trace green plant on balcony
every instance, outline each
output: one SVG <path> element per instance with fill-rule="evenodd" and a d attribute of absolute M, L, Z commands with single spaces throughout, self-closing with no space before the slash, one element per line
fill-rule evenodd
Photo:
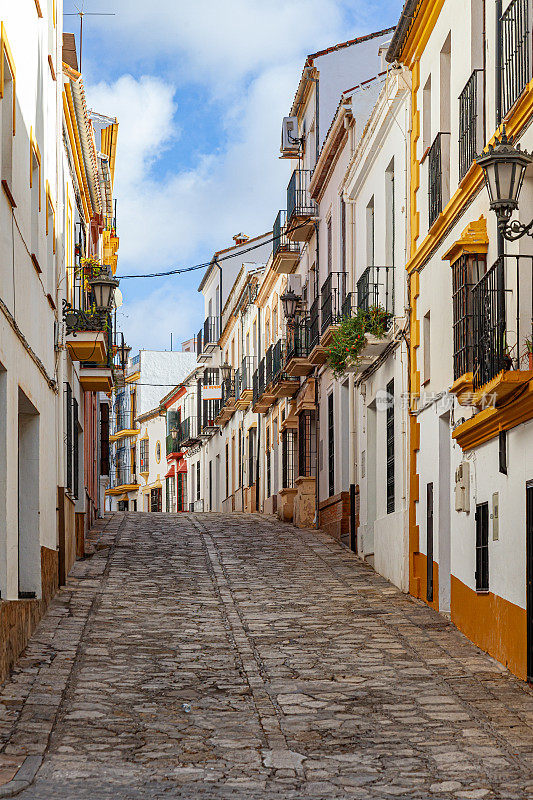
<path fill-rule="evenodd" d="M 326 348 L 327 362 L 336 377 L 342 377 L 346 372 L 348 367 L 358 363 L 367 341 L 366 336 L 368 334 L 380 339 L 384 338 L 389 327 L 392 315 L 381 306 L 373 306 L 367 309 L 359 308 L 353 316 L 344 318 L 333 335 L 330 345 Z"/>

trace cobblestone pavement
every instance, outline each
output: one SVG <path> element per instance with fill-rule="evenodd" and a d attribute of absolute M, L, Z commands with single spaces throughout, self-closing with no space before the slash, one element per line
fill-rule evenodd
<path fill-rule="evenodd" d="M 0 773 L 13 772 L 23 756 L 45 757 L 33 785 L 18 796 L 24 800 L 147 800 L 153 798 L 268 800 L 272 798 L 504 798 L 510 800 L 533 797 L 533 692 L 472 645 L 443 618 L 397 590 L 324 534 L 279 524 L 271 518 L 243 515 L 115 514 L 91 558 L 77 563 L 67 588 L 54 601 L 14 673 L 0 693 Z"/>

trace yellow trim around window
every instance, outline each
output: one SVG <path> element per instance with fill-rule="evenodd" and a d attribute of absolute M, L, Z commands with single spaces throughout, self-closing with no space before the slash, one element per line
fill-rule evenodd
<path fill-rule="evenodd" d="M 4 67 L 4 56 L 8 63 L 13 83 L 13 101 L 12 118 L 13 136 L 15 136 L 16 128 L 16 73 L 13 56 L 6 35 L 4 23 L 2 21 L 0 28 L 0 98 L 4 97 L 4 82 L 5 78 Z"/>

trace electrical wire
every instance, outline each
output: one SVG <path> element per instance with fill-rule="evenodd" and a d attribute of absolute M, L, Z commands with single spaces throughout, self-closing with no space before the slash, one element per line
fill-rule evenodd
<path fill-rule="evenodd" d="M 165 277 L 173 275 L 185 273 L 209 267 L 211 264 L 230 259 L 240 256 L 257 249 L 280 238 L 280 236 L 276 236 L 265 240 L 258 244 L 249 247 L 237 254 L 233 254 L 219 257 L 214 257 L 211 261 L 184 268 L 177 268 L 162 272 L 158 272 L 142 274 L 128 275 L 120 275 L 116 276 L 119 280 L 141 278 L 146 278 Z M 285 231 L 283 236 L 302 227 L 308 226 L 306 221 Z"/>

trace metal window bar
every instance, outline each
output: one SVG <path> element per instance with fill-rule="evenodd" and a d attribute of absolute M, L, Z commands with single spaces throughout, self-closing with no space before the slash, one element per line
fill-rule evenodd
<path fill-rule="evenodd" d="M 149 439 L 141 439 L 139 442 L 140 464 L 140 472 L 149 472 Z"/>
<path fill-rule="evenodd" d="M 464 254 L 452 264 L 452 295 L 453 317 L 454 367 L 454 380 L 473 370 L 474 323 L 473 318 L 473 300 L 472 289 L 486 269 L 485 256 L 476 254 Z"/>
<path fill-rule="evenodd" d="M 531 43 L 531 33 L 529 25 L 529 0 L 513 0 L 500 18 L 497 33 L 498 40 L 497 44 L 501 49 L 500 93 L 501 117 L 503 118 L 515 103 L 531 78 L 531 55 L 530 51 Z"/>
<path fill-rule="evenodd" d="M 248 437 L 248 486 L 250 487 L 254 484 L 255 476 L 255 429 L 250 429 Z"/>
<path fill-rule="evenodd" d="M 285 363 L 285 357 L 286 349 L 285 344 L 282 339 L 279 339 L 273 347 L 272 362 L 272 380 L 275 381 L 283 377 L 283 371 Z"/>
<path fill-rule="evenodd" d="M 253 389 L 253 377 L 256 365 L 256 360 L 255 356 L 245 356 L 242 362 L 240 370 L 241 393 Z"/>
<path fill-rule="evenodd" d="M 287 324 L 287 338 L 286 359 L 287 363 L 291 358 L 306 358 L 310 351 L 309 343 L 310 339 L 310 322 L 308 317 L 300 317 Z"/>
<path fill-rule="evenodd" d="M 203 349 L 208 345 L 217 343 L 219 338 L 219 317 L 209 317 L 204 321 L 203 332 Z"/>
<path fill-rule="evenodd" d="M 316 476 L 316 460 L 315 411 L 304 411 L 299 415 L 298 432 L 298 475 L 303 477 Z"/>
<path fill-rule="evenodd" d="M 204 386 L 215 386 L 219 384 L 219 372 L 218 368 L 208 368 L 203 370 L 202 381 Z"/>
<path fill-rule="evenodd" d="M 341 309 L 341 316 L 344 320 L 350 318 L 356 314 L 357 310 L 357 292 L 349 292 L 346 296 Z"/>
<path fill-rule="evenodd" d="M 442 187 L 442 144 L 441 140 L 442 134 L 438 132 L 431 146 L 427 157 L 428 163 L 428 195 L 429 225 L 430 227 L 442 211 L 442 202 L 443 198 Z"/>
<path fill-rule="evenodd" d="M 319 315 L 319 308 L 320 300 L 318 295 L 311 304 L 309 318 L 309 346 L 311 350 L 318 344 L 320 336 Z"/>
<path fill-rule="evenodd" d="M 266 387 L 265 364 L 265 358 L 262 358 L 258 370 L 258 396 L 261 396 L 264 392 Z"/>
<path fill-rule="evenodd" d="M 486 383 L 498 374 L 506 366 L 505 348 L 506 311 L 505 296 L 505 272 L 503 259 L 498 259 L 495 263 L 472 289 L 474 320 L 474 374 L 473 381 L 475 390 Z"/>
<path fill-rule="evenodd" d="M 196 337 L 196 352 L 197 356 L 201 356 L 203 349 L 203 333 L 202 329 L 200 329 Z"/>
<path fill-rule="evenodd" d="M 386 492 L 387 514 L 393 513 L 395 509 L 395 449 L 394 426 L 394 379 L 387 384 L 386 390 L 388 395 L 387 401 L 386 418 Z"/>
<path fill-rule="evenodd" d="M 476 587 L 476 591 L 489 591 L 489 547 L 488 543 L 489 525 L 489 518 L 488 503 L 477 504 L 476 511 L 476 570 L 475 575 Z"/>
<path fill-rule="evenodd" d="M 106 403 L 100 403 L 100 475 L 109 475 L 110 473 L 109 431 L 109 405 Z"/>
<path fill-rule="evenodd" d="M 363 272 L 357 282 L 357 308 L 368 311 L 371 307 L 380 306 L 392 313 L 392 295 L 393 267 L 387 266 L 369 266 Z"/>
<path fill-rule="evenodd" d="M 218 415 L 222 406 L 222 400 L 218 399 L 208 400 L 203 399 L 202 420 L 203 429 L 210 428 L 215 426 L 215 419 Z"/>
<path fill-rule="evenodd" d="M 320 294 L 321 298 L 321 332 L 323 333 L 330 325 L 335 324 L 342 318 L 342 308 L 346 294 L 346 273 L 342 272 L 335 272 L 329 274 L 322 286 Z"/>
<path fill-rule="evenodd" d="M 312 173 L 311 170 L 307 170 L 295 169 L 292 175 L 287 188 L 287 222 L 289 226 L 293 223 L 293 218 L 315 216 L 317 212 L 316 202 L 311 199 L 309 188 Z"/>
<path fill-rule="evenodd" d="M 78 421 L 78 402 L 76 398 L 72 398 L 72 416 L 73 450 L 73 496 L 77 499 L 79 496 L 79 444 Z"/>
<path fill-rule="evenodd" d="M 296 476 L 297 435 L 295 429 L 285 429 L 282 433 L 282 488 L 294 488 L 294 484 Z"/>
<path fill-rule="evenodd" d="M 287 210 L 280 210 L 275 220 L 273 227 L 273 257 L 282 252 L 299 252 L 299 244 L 290 240 L 287 235 Z"/>
<path fill-rule="evenodd" d="M 196 441 L 198 434 L 197 420 L 196 416 L 190 416 L 180 422 L 178 430 L 178 447 L 188 447 Z"/>
<path fill-rule="evenodd" d="M 253 383 L 252 389 L 253 393 L 252 395 L 253 403 L 255 404 L 259 398 L 259 371 L 260 370 L 256 369 L 253 374 L 252 385 Z"/>
<path fill-rule="evenodd" d="M 478 151 L 477 135 L 478 115 L 478 74 L 481 70 L 474 70 L 459 97 L 459 180 L 461 180 L 471 166 Z"/>
<path fill-rule="evenodd" d="M 328 491 L 329 497 L 333 496 L 335 492 L 335 434 L 334 411 L 334 396 L 332 391 L 328 396 L 327 413 L 328 435 Z"/>
<path fill-rule="evenodd" d="M 265 360 L 265 385 L 268 386 L 271 382 L 273 378 L 273 354 L 274 346 L 270 345 L 266 351 Z"/>
<path fill-rule="evenodd" d="M 68 490 L 72 492 L 72 481 L 73 477 L 72 464 L 73 442 L 72 419 L 72 390 L 70 385 L 68 382 L 66 385 L 66 485 Z"/>

